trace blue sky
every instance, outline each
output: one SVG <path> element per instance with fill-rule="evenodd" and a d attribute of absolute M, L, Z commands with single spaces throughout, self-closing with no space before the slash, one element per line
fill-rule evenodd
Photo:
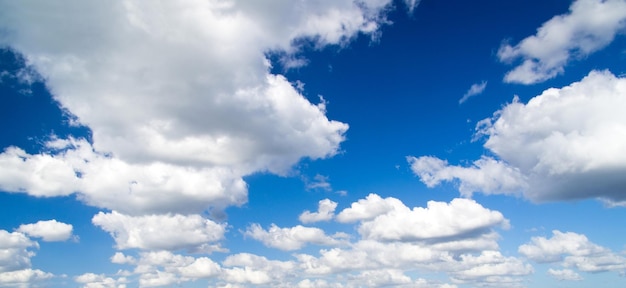
<path fill-rule="evenodd" d="M 626 0 L 479 1 L 381 0 L 351 1 L 187 1 L 172 2 L 0 1 L 0 82 L 2 126 L 0 137 L 0 287 L 589 287 L 624 287 L 626 271 L 626 152 Z"/>

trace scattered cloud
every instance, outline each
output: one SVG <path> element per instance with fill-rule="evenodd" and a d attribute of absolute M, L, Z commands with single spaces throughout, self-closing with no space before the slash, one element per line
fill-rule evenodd
<path fill-rule="evenodd" d="M 126 287 L 125 284 L 128 280 L 124 277 L 116 278 L 108 277 L 104 274 L 84 273 L 74 278 L 74 281 L 83 285 L 84 288 L 121 288 Z"/>
<path fill-rule="evenodd" d="M 574 58 L 581 58 L 599 50 L 610 44 L 618 33 L 623 32 L 626 27 L 626 2 L 619 0 L 577 0 L 570 5 L 569 13 L 556 16 L 546 22 L 537 30 L 537 34 L 526 38 L 513 46 L 507 43 L 503 44 L 498 51 L 498 58 L 505 63 L 522 58 L 524 62 L 506 74 L 504 81 L 513 83 L 532 84 L 545 81 L 563 73 L 565 65 Z"/>
<path fill-rule="evenodd" d="M 571 232 L 561 232 L 554 229 L 552 238 L 538 237 L 533 237 L 530 242 L 519 247 L 519 253 L 524 256 L 534 261 L 541 263 L 557 263 L 567 268 L 573 268 L 580 271 L 593 273 L 611 271 L 617 271 L 623 273 L 626 271 L 626 258 L 620 255 L 614 253 L 609 249 L 593 243 L 584 235 Z M 553 276 L 557 277 L 573 277 L 578 274 L 562 271 L 558 272 L 554 271 L 549 273 Z"/>
<path fill-rule="evenodd" d="M 259 224 L 253 224 L 245 231 L 245 235 L 262 242 L 264 245 L 286 251 L 295 250 L 299 250 L 307 244 L 312 244 L 330 246 L 334 246 L 343 243 L 335 237 L 327 236 L 324 231 L 318 228 L 310 227 L 306 227 L 299 225 L 289 228 L 280 228 L 273 223 L 268 230 L 264 230 Z M 334 236 L 343 237 L 344 235 L 339 234 Z"/>
<path fill-rule="evenodd" d="M 626 145 L 626 117 L 623 112 L 626 108 L 626 78 L 618 78 L 608 71 L 593 71 L 580 81 L 562 88 L 552 88 L 533 98 L 526 104 L 520 103 L 517 98 L 495 113 L 493 118 L 482 120 L 477 124 L 476 137 L 487 137 L 484 147 L 492 153 L 493 157 L 484 156 L 468 167 L 450 165 L 444 160 L 428 156 L 407 158 L 414 173 L 430 188 L 444 181 L 458 181 L 461 194 L 469 197 L 474 191 L 489 194 L 520 194 L 529 199 L 536 202 L 594 198 L 617 205 L 626 200 L 623 191 L 626 187 L 626 182 L 622 176 L 626 171 L 626 156 L 621 151 Z"/>
<path fill-rule="evenodd" d="M 580 281 L 584 279 L 577 273 L 572 270 L 568 269 L 561 269 L 559 270 L 550 268 L 547 272 L 548 274 L 549 275 L 559 280 L 564 281 Z"/>
<path fill-rule="evenodd" d="M 31 237 L 35 237 L 40 238 L 44 241 L 50 242 L 55 241 L 66 241 L 72 237 L 73 225 L 60 222 L 54 220 L 43 221 L 39 221 L 33 224 L 26 224 L 20 225 L 17 231 L 25 234 Z"/>
<path fill-rule="evenodd" d="M 319 201 L 318 206 L 318 211 L 316 212 L 305 211 L 299 216 L 299 220 L 303 223 L 307 224 L 308 223 L 312 223 L 322 221 L 327 221 L 331 220 L 334 216 L 334 212 L 337 206 L 337 203 L 332 201 L 329 199 L 324 199 Z"/>
<path fill-rule="evenodd" d="M 193 252 L 203 252 L 208 253 L 223 250 L 218 246 L 212 244 L 222 239 L 225 232 L 225 224 L 216 223 L 199 215 L 182 215 L 178 214 L 137 216 L 129 216 L 114 211 L 110 213 L 100 212 L 92 218 L 93 224 L 110 233 L 114 240 L 118 249 L 124 249 L 135 248 L 151 250 L 187 250 Z"/>
<path fill-rule="evenodd" d="M 486 88 L 487 84 L 487 81 L 481 81 L 483 82 L 479 83 L 472 84 L 470 88 L 463 96 L 459 101 L 459 104 L 462 104 L 469 99 L 469 98 L 483 93 Z"/>

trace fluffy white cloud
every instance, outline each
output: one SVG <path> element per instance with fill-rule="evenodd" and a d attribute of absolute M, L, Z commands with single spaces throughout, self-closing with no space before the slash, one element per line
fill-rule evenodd
<path fill-rule="evenodd" d="M 297 59 L 298 40 L 308 39 L 317 46 L 343 45 L 358 34 L 375 35 L 384 20 L 390 0 L 340 1 L 325 0 L 298 2 L 284 0 L 261 4 L 248 1 L 226 1 L 212 2 L 189 0 L 156 5 L 140 1 L 128 1 L 107 5 L 94 1 L 67 1 L 42 4 L 36 1 L 2 2 L 0 8 L 0 46 L 9 46 L 25 56 L 28 65 L 40 74 L 62 108 L 75 117 L 73 121 L 91 129 L 93 143 L 69 139 L 73 145 L 31 156 L 15 146 L 0 154 L 0 189 L 40 196 L 66 195 L 77 192 L 88 204 L 130 214 L 163 213 L 197 213 L 210 207 L 217 213 L 226 206 L 243 204 L 247 199 L 247 187 L 242 177 L 261 170 L 284 175 L 302 157 L 317 159 L 333 156 L 338 150 L 349 125 L 326 118 L 326 103 L 312 104 L 281 75 L 270 74 L 266 53 L 277 53 L 287 59 Z M 411 11 L 419 2 L 406 0 Z M 68 13 L 68 7 L 81 13 Z"/>
<path fill-rule="evenodd" d="M 0 272 L 0 286 L 7 287 L 31 287 L 38 281 L 44 280 L 53 277 L 53 274 L 41 271 L 42 270 L 34 270 L 29 268 L 27 269 L 18 270 L 6 272 Z"/>
<path fill-rule="evenodd" d="M 603 48 L 613 41 L 614 37 L 626 28 L 626 3 L 621 0 L 576 0 L 571 6 L 568 14 L 556 16 L 543 24 L 538 30 L 536 35 L 530 36 L 513 46 L 506 44 L 499 49 L 498 56 L 501 61 L 510 61 L 522 58 L 523 63 L 507 73 L 504 79 L 507 82 L 530 84 L 541 82 L 554 77 L 564 71 L 564 66 L 573 58 L 584 57 Z"/>
<path fill-rule="evenodd" d="M 253 224 L 245 231 L 245 235 L 262 242 L 266 246 L 288 251 L 300 249 L 309 243 L 319 245 L 337 245 L 342 244 L 340 240 L 336 239 L 336 237 L 342 237 L 345 235 L 340 234 L 333 237 L 326 235 L 324 231 L 318 228 L 310 227 L 306 227 L 299 225 L 289 228 L 280 228 L 273 223 L 267 231 L 262 228 L 259 224 Z"/>
<path fill-rule="evenodd" d="M 346 208 L 339 213 L 336 218 L 338 222 L 347 223 L 372 219 L 379 215 L 384 214 L 395 209 L 395 207 L 401 207 L 405 205 L 400 200 L 391 197 L 383 199 L 378 194 L 370 193 L 365 199 L 361 199 L 356 202 L 352 203 L 350 208 Z"/>
<path fill-rule="evenodd" d="M 516 99 L 495 113 L 493 118 L 480 121 L 477 126 L 477 136 L 487 137 L 484 147 L 490 150 L 498 159 L 484 157 L 474 163 L 472 167 L 451 166 L 445 161 L 432 157 L 408 157 L 413 170 L 427 186 L 431 187 L 443 181 L 458 180 L 461 193 L 467 196 L 479 191 L 488 194 L 512 194 L 521 192 L 523 196 L 534 201 L 546 201 L 589 198 L 600 198 L 610 203 L 619 203 L 626 200 L 626 181 L 623 176 L 626 172 L 626 154 L 622 153 L 626 143 L 626 97 L 626 78 L 617 77 L 607 71 L 593 71 L 581 81 L 559 89 L 552 88 L 533 98 L 525 105 Z"/>
<path fill-rule="evenodd" d="M 392 211 L 378 216 L 372 220 L 363 222 L 358 229 L 362 237 L 366 239 L 374 239 L 384 241 L 409 241 L 464 238 L 468 234 L 476 233 L 482 234 L 496 226 L 503 226 L 508 229 L 508 221 L 500 212 L 487 209 L 471 199 L 453 199 L 450 203 L 429 201 L 426 208 L 419 207 L 409 208 L 403 205 L 396 207 Z"/>
<path fill-rule="evenodd" d="M 337 203 L 332 201 L 329 199 L 324 199 L 319 201 L 318 206 L 318 211 L 316 212 L 305 211 L 299 216 L 299 220 L 303 223 L 310 223 L 322 221 L 327 221 L 331 220 L 334 216 L 334 212 L 337 206 Z"/>
<path fill-rule="evenodd" d="M 54 220 L 42 221 L 38 221 L 37 223 L 20 225 L 17 231 L 25 234 L 31 237 L 35 237 L 42 238 L 43 241 L 65 241 L 72 237 L 73 225 L 60 222 Z"/>
<path fill-rule="evenodd" d="M 116 252 L 110 259 L 112 263 L 119 264 L 132 264 L 136 262 L 136 259 L 133 257 L 128 255 L 124 255 L 124 254 L 120 252 Z"/>
<path fill-rule="evenodd" d="M 75 277 L 74 280 L 78 283 L 83 284 L 83 287 L 88 288 L 125 288 L 127 280 L 124 276 L 117 279 L 112 278 L 102 274 L 86 273 Z"/>
<path fill-rule="evenodd" d="M 293 274 L 296 267 L 295 263 L 291 261 L 285 261 L 269 260 L 265 257 L 246 253 L 239 253 L 227 257 L 223 262 L 224 268 L 222 277 L 224 280 L 234 284 L 251 284 L 256 285 L 272 283 L 285 283 Z"/>
<path fill-rule="evenodd" d="M 547 272 L 548 274 L 549 275 L 559 280 L 574 281 L 579 281 L 584 279 L 577 273 L 572 270 L 568 269 L 563 269 L 559 270 L 550 268 Z"/>
<path fill-rule="evenodd" d="M 9 232 L 4 230 L 0 230 L 0 273 L 14 271 L 27 268 L 30 268 L 31 264 L 30 259 L 35 254 L 28 249 L 32 247 L 35 248 L 39 247 L 37 243 L 31 240 L 22 233 L 18 232 Z"/>
<path fill-rule="evenodd" d="M 552 238 L 538 237 L 533 237 L 529 244 L 524 244 L 519 247 L 519 253 L 534 261 L 541 262 L 557 262 L 566 267 L 574 268 L 585 272 L 626 271 L 626 258 L 612 252 L 611 250 L 593 243 L 584 235 L 571 232 L 561 232 L 554 229 Z"/>
<path fill-rule="evenodd" d="M 487 81 L 481 81 L 483 82 L 479 83 L 472 84 L 470 88 L 463 96 L 459 101 L 459 104 L 461 104 L 468 100 L 469 98 L 479 94 L 483 93 L 486 88 L 487 84 Z"/>
<path fill-rule="evenodd" d="M 92 222 L 111 234 L 115 241 L 118 249 L 124 249 L 135 248 L 151 250 L 179 250 L 183 249 L 194 252 L 210 252 L 219 249 L 214 243 L 222 239 L 225 232 L 225 225 L 216 223 L 199 215 L 183 215 L 177 214 L 137 216 L 136 217 L 125 215 L 114 211 L 110 213 L 101 212 L 93 217 Z"/>

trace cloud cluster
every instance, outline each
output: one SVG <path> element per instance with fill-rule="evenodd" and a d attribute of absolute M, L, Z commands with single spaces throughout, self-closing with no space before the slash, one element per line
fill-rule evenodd
<path fill-rule="evenodd" d="M 482 286 L 513 287 L 519 286 L 523 277 L 533 272 L 533 268 L 521 259 L 503 255 L 499 250 L 497 229 L 508 228 L 508 221 L 500 212 L 488 209 L 470 199 L 454 199 L 448 203 L 431 201 L 424 207 L 408 207 L 398 199 L 371 194 L 364 199 L 360 199 L 341 211 L 343 222 L 336 218 L 337 225 L 347 225 L 359 235 L 350 236 L 340 232 L 331 236 L 320 228 L 300 226 L 286 227 L 271 226 L 266 230 L 258 224 L 251 225 L 243 233 L 253 241 L 258 241 L 269 247 L 291 252 L 292 258 L 277 260 L 250 253 L 238 253 L 226 256 L 221 263 L 204 256 L 176 254 L 173 247 L 159 246 L 143 233 L 135 233 L 138 229 L 151 230 L 155 236 L 165 230 L 173 234 L 184 233 L 175 226 L 194 226 L 196 231 L 202 231 L 207 223 L 178 215 L 131 218 L 115 213 L 99 213 L 93 220 L 99 223 L 108 218 L 117 219 L 106 223 L 124 222 L 128 227 L 121 228 L 121 223 L 103 228 L 113 234 L 119 245 L 142 250 L 129 249 L 123 253 L 117 251 L 111 258 L 111 262 L 135 268 L 112 276 L 86 274 L 75 280 L 82 284 L 93 283 L 123 285 L 137 281 L 143 287 L 169 286 L 201 279 L 216 287 L 336 287 L 390 286 L 407 287 L 441 287 L 450 288 L 462 284 Z M 448 276 L 449 283 L 413 276 L 414 271 L 442 273 Z M 304 247 L 311 244 L 326 246 L 318 250 Z M 171 238 L 167 241 L 170 246 L 181 241 Z M 183 239 L 194 239 L 195 235 L 185 235 Z M 325 198 L 320 203 L 335 203 Z M 153 223 L 164 223 L 158 227 Z"/>
<path fill-rule="evenodd" d="M 469 167 L 450 165 L 445 161 L 432 156 L 408 157 L 412 170 L 427 186 L 432 187 L 444 181 L 458 181 L 460 192 L 467 197 L 476 192 L 491 194 L 518 194 L 534 201 L 548 201 L 590 198 L 598 198 L 617 205 L 626 199 L 626 182 L 622 176 L 626 171 L 626 157 L 622 151 L 626 144 L 626 116 L 623 112 L 626 108 L 626 78 L 617 77 L 608 71 L 593 71 L 580 81 L 562 88 L 550 88 L 524 104 L 516 99 L 495 113 L 494 117 L 480 121 L 477 126 L 477 137 L 487 137 L 484 146 L 495 156 L 484 156 Z"/>
<path fill-rule="evenodd" d="M 30 283 L 35 283 L 53 277 L 53 274 L 36 269 L 31 269 L 31 259 L 35 254 L 31 249 L 38 249 L 40 244 L 28 238 L 24 233 L 18 232 L 9 232 L 5 230 L 0 230 L 0 286 L 7 287 L 28 287 Z M 55 222 L 61 224 L 65 223 Z"/>
<path fill-rule="evenodd" d="M 498 52 L 498 56 L 501 61 L 510 62 L 521 58 L 524 62 L 506 74 L 504 81 L 509 82 L 527 84 L 542 82 L 563 73 L 564 67 L 571 59 L 584 57 L 603 48 L 613 41 L 616 34 L 623 32 L 626 27 L 626 2 L 619 0 L 578 0 L 571 4 L 569 13 L 554 17 L 545 23 L 537 30 L 537 34 L 526 38 L 515 45 L 505 44 L 501 46 Z"/>
<path fill-rule="evenodd" d="M 567 268 L 573 268 L 579 271 L 595 273 L 599 272 L 614 271 L 622 273 L 626 273 L 626 258 L 620 255 L 614 253 L 609 249 L 593 243 L 584 235 L 571 232 L 561 232 L 554 229 L 552 238 L 538 237 L 533 237 L 530 242 L 519 247 L 519 253 L 524 256 L 534 261 L 541 263 L 557 263 Z M 554 270 L 548 273 L 557 278 L 567 280 L 576 280 L 581 278 L 575 271 L 567 270 Z"/>

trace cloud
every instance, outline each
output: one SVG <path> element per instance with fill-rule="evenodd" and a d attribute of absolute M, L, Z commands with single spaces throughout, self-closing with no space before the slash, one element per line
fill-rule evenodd
<path fill-rule="evenodd" d="M 20 232 L 9 232 L 5 230 L 0 230 L 0 286 L 5 287 L 29 287 L 35 285 L 36 282 L 51 278 L 53 274 L 36 269 L 31 269 L 31 257 L 35 256 L 34 252 L 29 249 L 34 248 L 39 248 L 38 243 L 31 240 L 24 234 Z"/>
<path fill-rule="evenodd" d="M 112 263 L 119 264 L 132 264 L 136 262 L 136 259 L 133 257 L 128 255 L 124 255 L 124 254 L 120 252 L 116 252 L 110 259 Z"/>
<path fill-rule="evenodd" d="M 329 177 L 322 175 L 318 174 L 314 176 L 314 180 L 310 181 L 306 178 L 304 178 L 306 185 L 306 189 L 309 190 L 314 189 L 312 190 L 318 189 L 326 191 L 332 191 L 332 189 L 331 185 L 329 181 Z"/>
<path fill-rule="evenodd" d="M 29 287 L 39 281 L 51 278 L 55 275 L 36 269 L 34 270 L 29 268 L 27 269 L 18 270 L 6 272 L 0 272 L 0 285 L 4 287 Z"/>
<path fill-rule="evenodd" d="M 298 250 L 310 243 L 318 245 L 332 246 L 341 244 L 341 241 L 326 235 L 324 231 L 318 228 L 310 227 L 306 227 L 299 225 L 289 228 L 281 228 L 272 223 L 268 231 L 264 230 L 259 224 L 253 224 L 245 231 L 244 235 L 252 237 L 254 239 L 261 241 L 264 245 L 286 251 L 294 250 Z M 343 235 L 335 235 L 339 237 Z"/>
<path fill-rule="evenodd" d="M 580 81 L 562 88 L 552 88 L 533 98 L 526 104 L 520 103 L 517 98 L 495 113 L 493 118 L 482 120 L 477 125 L 476 137 L 487 137 L 484 147 L 495 156 L 491 157 L 484 156 L 468 167 L 450 165 L 445 161 L 431 156 L 407 157 L 412 169 L 428 187 L 432 187 L 444 181 L 459 181 L 459 190 L 466 197 L 477 191 L 487 194 L 519 194 L 535 202 L 596 198 L 618 205 L 625 200 L 626 182 L 622 176 L 626 171 L 626 156 L 622 151 L 626 144 L 626 116 L 623 112 L 626 108 L 626 79 L 617 77 L 607 71 L 593 71 Z"/>
<path fill-rule="evenodd" d="M 564 269 L 558 270 L 550 268 L 547 273 L 551 276 L 559 280 L 564 281 L 580 281 L 584 279 L 577 273 L 572 270 L 568 269 Z"/>
<path fill-rule="evenodd" d="M 66 241 L 72 237 L 73 225 L 60 222 L 54 220 L 43 221 L 39 221 L 33 224 L 26 224 L 20 225 L 17 231 L 25 234 L 31 237 L 35 237 L 42 238 L 43 241 L 51 242 L 54 241 Z"/>
<path fill-rule="evenodd" d="M 486 88 L 487 84 L 487 81 L 481 81 L 483 82 L 479 83 L 472 84 L 470 88 L 463 96 L 459 101 L 459 104 L 461 104 L 468 100 L 469 98 L 479 94 L 483 93 Z"/>
<path fill-rule="evenodd" d="M 101 274 L 88 273 L 84 273 L 74 278 L 75 282 L 82 284 L 86 288 L 115 288 L 126 287 L 124 283 L 127 283 L 127 279 L 125 277 L 121 277 L 117 279 Z"/>
<path fill-rule="evenodd" d="M 349 125 L 326 118 L 326 103 L 311 103 L 284 76 L 271 74 L 267 54 L 282 53 L 289 59 L 299 59 L 300 43 L 310 43 L 319 48 L 329 45 L 344 45 L 358 35 L 375 35 L 386 22 L 385 15 L 392 0 L 294 2 L 286 1 L 260 4 L 246 1 L 214 2 L 188 0 L 157 5 L 134 1 L 105 5 L 96 1 L 70 2 L 82 14 L 67 13 L 68 2 L 42 4 L 33 2 L 3 3 L 0 7 L 0 28 L 5 32 L 0 39 L 0 45 L 10 47 L 25 57 L 27 65 L 39 73 L 56 101 L 75 121 L 91 130 L 91 144 L 82 139 L 60 139 L 72 144 L 36 154 L 28 154 L 18 147 L 10 147 L 0 155 L 0 188 L 7 191 L 26 193 L 37 196 L 61 196 L 76 193 L 86 204 L 134 215 L 161 213 L 198 213 L 210 208 L 217 218 L 225 207 L 247 202 L 247 187 L 242 177 L 257 172 L 269 172 L 284 175 L 302 158 L 319 159 L 336 155 Z M 413 10 L 419 2 L 407 0 L 408 7 Z"/>
<path fill-rule="evenodd" d="M 565 65 L 574 58 L 584 57 L 605 47 L 612 42 L 617 33 L 623 32 L 626 25 L 626 3 L 620 0 L 577 0 L 570 6 L 568 14 L 556 16 L 546 22 L 537 30 L 537 34 L 526 38 L 513 46 L 506 44 L 502 45 L 497 53 L 500 61 L 509 62 L 521 58 L 524 62 L 506 74 L 504 81 L 516 83 L 531 84 L 545 81 L 563 73 Z"/>
<path fill-rule="evenodd" d="M 305 211 L 299 216 L 299 220 L 303 223 L 310 223 L 322 221 L 327 221 L 331 220 L 334 216 L 334 212 L 337 206 L 337 203 L 332 201 L 329 199 L 324 199 L 319 201 L 318 206 L 318 212 Z"/>
<path fill-rule="evenodd" d="M 93 224 L 110 233 L 114 240 L 118 249 L 138 248 L 148 250 L 187 250 L 191 252 L 210 252 L 223 249 L 213 243 L 223 239 L 225 231 L 225 225 L 216 223 L 199 215 L 183 215 L 177 214 L 137 216 L 129 216 L 114 211 L 110 213 L 100 212 L 92 218 Z"/>
<path fill-rule="evenodd" d="M 466 167 L 449 165 L 447 161 L 431 156 L 423 156 L 418 158 L 414 157 L 406 157 L 409 163 L 413 172 L 420 177 L 420 180 L 430 188 L 434 187 L 444 181 L 449 181 L 458 180 L 460 183 L 458 188 L 462 195 L 470 197 L 473 192 L 480 191 L 486 194 L 516 194 L 520 192 L 527 186 L 525 176 L 517 169 L 503 162 L 487 156 L 475 161 L 471 167 Z"/>
<path fill-rule="evenodd" d="M 378 216 L 372 220 L 362 222 L 358 229 L 361 236 L 365 239 L 372 239 L 382 241 L 404 241 L 450 239 L 463 238 L 465 234 L 482 233 L 496 226 L 501 226 L 508 228 L 508 221 L 500 212 L 487 209 L 472 200 L 456 198 L 449 203 L 428 201 L 426 208 L 419 207 L 409 208 L 404 205 L 397 207 L 393 210 Z"/>
<path fill-rule="evenodd" d="M 370 193 L 365 199 L 361 199 L 356 202 L 352 203 L 350 208 L 346 208 L 337 215 L 337 221 L 343 223 L 347 223 L 372 219 L 379 215 L 384 214 L 396 208 L 394 207 L 399 207 L 403 206 L 402 202 L 395 198 L 391 198 L 391 197 L 383 199 L 378 194 Z"/>
<path fill-rule="evenodd" d="M 559 263 L 565 267 L 574 268 L 580 271 L 593 273 L 611 271 L 618 271 L 623 273 L 626 269 L 626 258 L 614 253 L 608 249 L 591 242 L 585 235 L 579 234 L 572 232 L 561 232 L 554 229 L 552 238 L 538 237 L 532 237 L 530 243 L 521 245 L 518 250 L 520 254 L 534 261 L 541 263 Z M 556 277 L 571 277 L 575 275 L 568 272 L 559 271 L 561 272 L 549 273 Z"/>
<path fill-rule="evenodd" d="M 35 254 L 28 248 L 39 248 L 38 243 L 31 240 L 22 233 L 18 232 L 13 232 L 11 233 L 5 230 L 0 230 L 0 251 L 3 251 L 0 254 L 0 273 L 5 272 L 9 272 L 32 267 L 31 266 L 30 258 Z"/>
<path fill-rule="evenodd" d="M 285 283 L 293 274 L 296 265 L 291 261 L 284 261 L 270 260 L 265 257 L 247 253 L 238 253 L 227 257 L 223 262 L 224 270 L 223 279 L 234 284 L 253 284 L 255 285 L 272 283 Z"/>

